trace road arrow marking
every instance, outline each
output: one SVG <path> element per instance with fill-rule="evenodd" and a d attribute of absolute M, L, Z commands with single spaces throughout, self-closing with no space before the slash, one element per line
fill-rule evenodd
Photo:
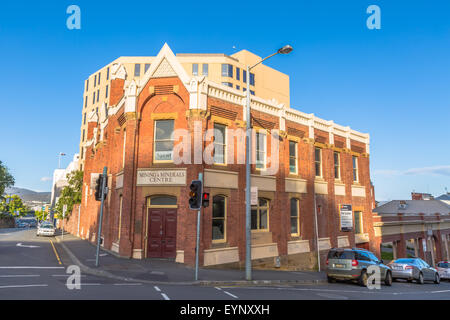
<path fill-rule="evenodd" d="M 40 246 L 26 245 L 21 244 L 23 243 L 19 243 L 15 246 L 22 247 L 33 248 L 37 248 Z"/>

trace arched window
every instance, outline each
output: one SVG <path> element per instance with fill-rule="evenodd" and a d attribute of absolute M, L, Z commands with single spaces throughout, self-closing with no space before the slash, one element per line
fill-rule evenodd
<path fill-rule="evenodd" d="M 161 195 L 163 196 L 152 196 L 149 200 L 149 206 L 176 206 L 177 204 L 177 198 L 172 196 L 167 196 Z"/>
<path fill-rule="evenodd" d="M 295 198 L 291 198 L 290 203 L 290 221 L 291 231 L 291 235 L 297 236 L 300 234 L 299 227 L 299 200 Z"/>
<path fill-rule="evenodd" d="M 226 230 L 226 197 L 219 195 L 213 196 L 212 215 L 212 238 L 213 242 L 220 242 L 225 240 Z"/>
<path fill-rule="evenodd" d="M 251 229 L 254 230 L 267 230 L 269 229 L 268 225 L 269 221 L 269 200 L 262 198 L 258 198 L 258 205 L 256 206 L 252 206 L 251 213 Z"/>

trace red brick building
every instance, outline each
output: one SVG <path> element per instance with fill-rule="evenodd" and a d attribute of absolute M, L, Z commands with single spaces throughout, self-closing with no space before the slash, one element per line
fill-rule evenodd
<path fill-rule="evenodd" d="M 245 167 L 242 149 L 243 136 L 235 133 L 246 129 L 245 93 L 198 76 L 189 77 L 168 46 L 164 45 L 142 80 L 129 82 L 123 68 L 116 66 L 113 71 L 108 107 L 88 116 L 87 141 L 84 145 L 84 178 L 82 202 L 72 213 L 67 225 L 69 231 L 83 238 L 96 241 L 100 203 L 95 201 L 93 188 L 96 176 L 107 166 L 109 192 L 105 201 L 102 235 L 104 247 L 121 255 L 138 259 L 156 257 L 174 258 L 178 262 L 193 265 L 195 260 L 196 230 L 196 212 L 188 208 L 189 183 L 202 173 L 204 178 L 204 191 L 210 193 L 210 206 L 201 213 L 200 265 L 241 265 L 245 258 Z M 277 103 L 252 96 L 252 124 L 255 129 L 255 162 L 252 166 L 252 185 L 258 189 L 258 204 L 252 207 L 252 257 L 255 265 L 274 266 L 276 258 L 280 258 L 282 266 L 297 268 L 314 268 L 317 249 L 315 218 L 317 213 L 318 246 L 323 254 L 331 247 L 363 247 L 379 252 L 369 241 L 373 238 L 372 217 L 373 198 L 369 169 L 369 136 Z M 199 162 L 197 155 L 214 149 L 213 163 Z M 341 205 L 351 205 L 350 214 L 341 219 Z M 341 231 L 341 223 L 350 223 L 350 231 Z M 214 135 L 201 138 L 208 129 L 215 129 Z M 190 147 L 180 149 L 180 140 Z M 176 136 L 183 129 L 186 135 Z"/>

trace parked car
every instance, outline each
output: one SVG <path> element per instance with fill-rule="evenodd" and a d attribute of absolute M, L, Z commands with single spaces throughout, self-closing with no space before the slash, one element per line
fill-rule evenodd
<path fill-rule="evenodd" d="M 423 260 L 419 258 L 401 258 L 395 260 L 389 264 L 392 270 L 393 279 L 405 279 L 410 282 L 416 280 L 417 283 L 422 284 L 426 281 L 432 281 L 437 284 L 441 283 L 440 282 L 440 277 L 438 271 Z"/>
<path fill-rule="evenodd" d="M 43 235 L 44 236 L 54 236 L 55 232 L 55 228 L 52 224 L 48 223 L 41 223 L 37 229 L 37 231 L 36 235 L 39 236 Z"/>
<path fill-rule="evenodd" d="M 378 266 L 380 269 L 381 277 L 386 285 L 390 286 L 392 283 L 392 271 L 388 266 L 384 265 L 383 261 L 378 259 L 373 253 L 367 250 L 357 248 L 349 249 L 337 249 L 333 248 L 328 252 L 327 265 L 327 274 L 328 282 L 332 282 L 335 280 L 355 280 L 362 286 L 367 286 L 369 276 L 366 270 L 371 266 Z"/>
<path fill-rule="evenodd" d="M 450 263 L 447 261 L 442 261 L 437 263 L 436 268 L 438 272 L 441 279 L 445 279 L 450 280 Z"/>

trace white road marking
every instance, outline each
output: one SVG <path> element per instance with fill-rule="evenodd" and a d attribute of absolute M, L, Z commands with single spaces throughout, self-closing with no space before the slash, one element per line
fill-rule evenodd
<path fill-rule="evenodd" d="M 16 246 L 20 247 L 33 248 L 38 248 L 41 246 L 27 245 L 23 245 L 22 243 L 18 243 Z"/>
<path fill-rule="evenodd" d="M 58 274 L 54 275 L 51 276 L 55 277 L 69 277 L 72 275 L 70 274 Z M 80 275 L 80 277 L 86 277 L 86 275 Z"/>
<path fill-rule="evenodd" d="M 102 285 L 100 283 L 80 283 L 81 286 L 91 286 Z"/>
<path fill-rule="evenodd" d="M 161 292 L 160 288 L 156 286 L 154 286 L 155 290 L 159 292 Z"/>
<path fill-rule="evenodd" d="M 0 269 L 64 269 L 64 267 L 55 267 L 49 266 L 51 267 L 39 266 L 0 266 Z"/>
<path fill-rule="evenodd" d="M 214 288 L 221 291 L 222 289 L 218 287 L 216 287 Z"/>
<path fill-rule="evenodd" d="M 170 299 L 165 293 L 161 293 L 161 294 L 164 298 L 166 300 L 170 300 Z"/>
<path fill-rule="evenodd" d="M 116 283 L 112 285 L 123 286 L 135 286 L 142 285 L 142 283 Z"/>
<path fill-rule="evenodd" d="M 0 289 L 13 288 L 19 288 L 36 287 L 46 287 L 49 285 L 45 284 L 37 284 L 35 285 L 14 285 L 4 286 L 0 286 Z"/>
<path fill-rule="evenodd" d="M 223 292 L 232 297 L 236 299 L 238 299 L 238 297 L 224 290 L 223 291 Z"/>
<path fill-rule="evenodd" d="M 5 278 L 20 277 L 38 277 L 41 275 L 0 275 L 0 278 Z"/>

